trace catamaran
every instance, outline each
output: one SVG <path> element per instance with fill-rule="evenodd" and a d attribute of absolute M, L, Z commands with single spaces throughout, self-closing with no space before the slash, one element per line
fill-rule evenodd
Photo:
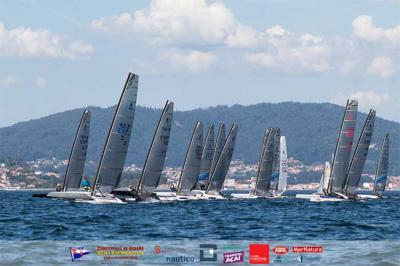
<path fill-rule="evenodd" d="M 176 199 L 181 201 L 184 200 L 195 200 L 199 198 L 192 192 L 196 185 L 197 179 L 199 175 L 202 162 L 203 135 L 203 125 L 201 122 L 197 122 L 192 135 L 187 151 L 185 159 L 181 173 L 176 191 Z"/>
<path fill-rule="evenodd" d="M 366 198 L 373 199 L 382 198 L 386 187 L 388 177 L 389 155 L 389 135 L 390 134 L 386 133 L 383 140 L 379 157 L 376 170 L 374 185 L 373 192 L 374 195 L 357 195 L 361 198 Z"/>
<path fill-rule="evenodd" d="M 125 203 L 112 194 L 113 190 L 117 187 L 122 173 L 130 141 L 136 106 L 138 87 L 138 75 L 129 72 L 129 74 L 116 109 L 113 118 L 107 137 L 105 145 L 102 153 L 94 182 L 92 187 L 91 200 L 78 200 L 80 201 L 95 204 L 120 203 Z"/>
<path fill-rule="evenodd" d="M 85 164 L 89 138 L 90 124 L 91 114 L 89 110 L 85 110 L 82 115 L 73 143 L 70 154 L 66 171 L 64 178 L 63 184 L 60 191 L 51 192 L 47 194 L 47 197 L 52 198 L 74 199 L 78 198 L 85 199 L 90 199 L 91 193 L 85 190 L 80 190 L 80 186 L 84 171 Z"/>
<path fill-rule="evenodd" d="M 320 202 L 321 201 L 339 201 L 346 200 L 347 196 L 343 194 L 344 188 L 349 167 L 351 153 L 356 123 L 358 104 L 357 100 L 348 100 L 346 106 L 343 116 L 338 138 L 332 162 L 331 172 L 329 177 L 328 188 L 324 191 L 324 195 L 315 194 L 310 196 L 304 197 L 306 196 L 300 194 L 296 195 L 296 198 L 308 198 L 312 201 Z"/>
<path fill-rule="evenodd" d="M 205 193 L 201 196 L 205 199 L 226 199 L 220 193 L 228 171 L 229 169 L 233 154 L 237 137 L 238 126 L 235 124 L 233 124 L 224 143 L 222 151 L 216 163 L 214 168 L 212 170 L 209 182 Z"/>
<path fill-rule="evenodd" d="M 154 193 L 159 184 L 169 144 L 172 125 L 174 103 L 170 101 L 167 101 L 163 110 L 151 143 L 141 174 L 139 181 L 133 192 L 134 192 L 136 200 L 141 201 L 146 201 L 146 202 L 158 200 L 158 197 L 169 197 L 173 198 L 176 196 L 171 192 L 166 192 L 171 194 L 166 196 L 164 192 Z"/>
<path fill-rule="evenodd" d="M 261 146 L 258 164 L 258 168 L 257 173 L 255 185 L 253 189 L 248 194 L 240 193 L 232 193 L 231 197 L 235 199 L 245 199 L 264 198 L 269 196 L 270 179 L 272 175 L 273 168 L 274 150 L 275 136 L 277 128 L 269 128 L 265 130 L 263 140 Z"/>

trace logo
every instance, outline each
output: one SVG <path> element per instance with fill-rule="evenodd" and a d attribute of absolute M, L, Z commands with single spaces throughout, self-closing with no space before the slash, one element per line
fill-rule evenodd
<path fill-rule="evenodd" d="M 269 264 L 270 260 L 269 255 L 269 245 L 267 244 L 250 244 L 249 247 L 249 263 L 252 264 Z"/>
<path fill-rule="evenodd" d="M 323 251 L 323 247 L 321 246 L 293 246 L 292 248 L 292 252 L 297 253 L 322 253 Z"/>
<path fill-rule="evenodd" d="M 217 245 L 213 244 L 200 244 L 200 261 L 217 261 L 217 255 L 216 251 L 217 249 Z"/>
<path fill-rule="evenodd" d="M 154 254 L 158 254 L 157 255 L 161 253 L 161 247 L 157 245 L 158 246 L 155 246 L 153 250 Z"/>
<path fill-rule="evenodd" d="M 193 263 L 195 262 L 195 258 L 194 257 L 182 256 L 173 256 L 169 257 L 166 257 L 166 262 L 169 263 L 185 263 L 185 264 L 189 263 Z"/>
<path fill-rule="evenodd" d="M 75 260 L 80 258 L 83 257 L 83 256 L 91 253 L 90 251 L 86 250 L 82 247 L 71 247 L 69 248 L 72 261 L 74 262 Z"/>
<path fill-rule="evenodd" d="M 224 253 L 223 256 L 223 263 L 225 264 L 229 264 L 233 263 L 242 262 L 244 261 L 244 251 L 240 251 L 238 252 L 234 252 Z"/>
<path fill-rule="evenodd" d="M 272 249 L 272 250 L 275 254 L 279 255 L 283 255 L 288 253 L 289 249 L 288 247 L 284 246 L 277 246 Z"/>

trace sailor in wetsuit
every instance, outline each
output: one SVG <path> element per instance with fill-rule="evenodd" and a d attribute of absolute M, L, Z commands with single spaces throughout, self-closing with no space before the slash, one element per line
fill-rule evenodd
<path fill-rule="evenodd" d="M 82 187 L 86 190 L 88 191 L 91 190 L 90 183 L 88 179 L 87 178 L 83 178 L 83 179 L 81 183 L 81 187 Z"/>

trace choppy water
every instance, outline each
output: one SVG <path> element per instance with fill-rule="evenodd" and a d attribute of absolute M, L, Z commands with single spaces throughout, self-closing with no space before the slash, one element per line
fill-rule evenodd
<path fill-rule="evenodd" d="M 70 243 L 76 245 L 103 241 L 126 241 L 140 243 L 151 241 L 201 241 L 205 242 L 224 241 L 256 241 L 278 243 L 288 241 L 292 243 L 302 241 L 314 242 L 335 241 L 365 241 L 374 241 L 368 243 L 391 243 L 392 250 L 385 250 L 399 255 L 400 246 L 395 243 L 400 243 L 400 192 L 386 192 L 386 199 L 354 202 L 328 202 L 316 203 L 291 198 L 268 200 L 247 200 L 203 201 L 160 203 L 136 203 L 125 205 L 97 205 L 39 198 L 32 198 L 32 192 L 20 192 L 0 191 L 0 240 L 9 245 L 27 245 L 31 247 L 40 243 L 57 243 L 63 247 Z M 382 264 L 375 265 L 399 265 L 400 261 L 397 256 L 397 263 L 392 264 L 392 257 Z M 377 251 L 376 256 L 383 256 Z"/>

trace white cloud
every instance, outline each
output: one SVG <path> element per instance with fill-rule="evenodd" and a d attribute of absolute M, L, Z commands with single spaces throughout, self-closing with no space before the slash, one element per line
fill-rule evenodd
<path fill-rule="evenodd" d="M 74 59 L 86 56 L 94 52 L 94 48 L 90 45 L 78 40 L 77 41 L 58 35 L 46 30 L 36 30 L 26 27 L 19 27 L 12 29 L 7 29 L 0 21 L 0 56 L 15 56 L 24 58 L 29 57 L 61 58 L 68 59 Z"/>
<path fill-rule="evenodd" d="M 199 73 L 207 69 L 215 63 L 217 59 L 215 55 L 209 52 L 201 52 L 192 50 L 188 51 L 169 50 L 162 55 L 160 60 L 161 64 L 167 66 L 169 70 L 178 71 L 188 71 L 194 73 Z"/>
<path fill-rule="evenodd" d="M 43 77 L 39 77 L 41 76 L 37 77 L 35 81 L 35 85 L 40 88 L 44 87 L 44 85 L 45 87 L 47 83 L 45 78 Z"/>
<path fill-rule="evenodd" d="M 388 42 L 393 44 L 398 45 L 400 41 L 400 25 L 396 26 L 392 28 L 386 28 L 388 29 L 376 27 L 373 22 L 372 16 L 362 15 L 357 17 L 357 18 L 353 20 L 352 25 L 354 30 L 354 34 L 359 38 L 367 41 L 374 42 Z"/>
<path fill-rule="evenodd" d="M 142 34 L 149 37 L 154 42 L 170 43 L 175 44 L 197 43 L 199 42 L 209 44 L 222 44 L 229 35 L 236 32 L 236 23 L 232 13 L 223 3 L 215 2 L 209 4 L 204 0 L 154 0 L 150 2 L 149 7 L 135 12 L 133 14 L 125 13 L 116 16 L 99 18 L 91 22 L 92 28 L 110 33 L 120 33 L 133 32 Z M 238 30 L 243 31 L 243 29 Z"/>
<path fill-rule="evenodd" d="M 324 42 L 322 37 L 305 34 L 297 37 L 292 33 L 287 31 L 280 26 L 275 26 L 266 30 L 265 39 L 266 44 L 263 51 L 254 53 L 247 54 L 246 57 L 247 61 L 261 67 L 281 72 L 290 73 L 321 72 L 329 70 L 330 66 L 328 62 L 328 58 L 330 54 L 331 48 Z"/>
<path fill-rule="evenodd" d="M 5 76 L 7 77 L 0 77 L 0 85 L 12 85 L 16 83 L 16 79 L 14 77 L 10 76 Z"/>
<path fill-rule="evenodd" d="M 349 96 L 351 99 L 355 99 L 359 101 L 360 106 L 368 107 L 377 108 L 381 107 L 388 102 L 390 97 L 387 93 L 382 93 L 380 94 L 375 92 L 371 90 L 368 90 L 364 91 L 358 91 Z"/>
<path fill-rule="evenodd" d="M 389 78 L 393 75 L 395 71 L 393 61 L 388 57 L 383 57 L 379 56 L 379 57 L 374 58 L 368 68 L 368 72 L 374 74 L 383 79 Z"/>

